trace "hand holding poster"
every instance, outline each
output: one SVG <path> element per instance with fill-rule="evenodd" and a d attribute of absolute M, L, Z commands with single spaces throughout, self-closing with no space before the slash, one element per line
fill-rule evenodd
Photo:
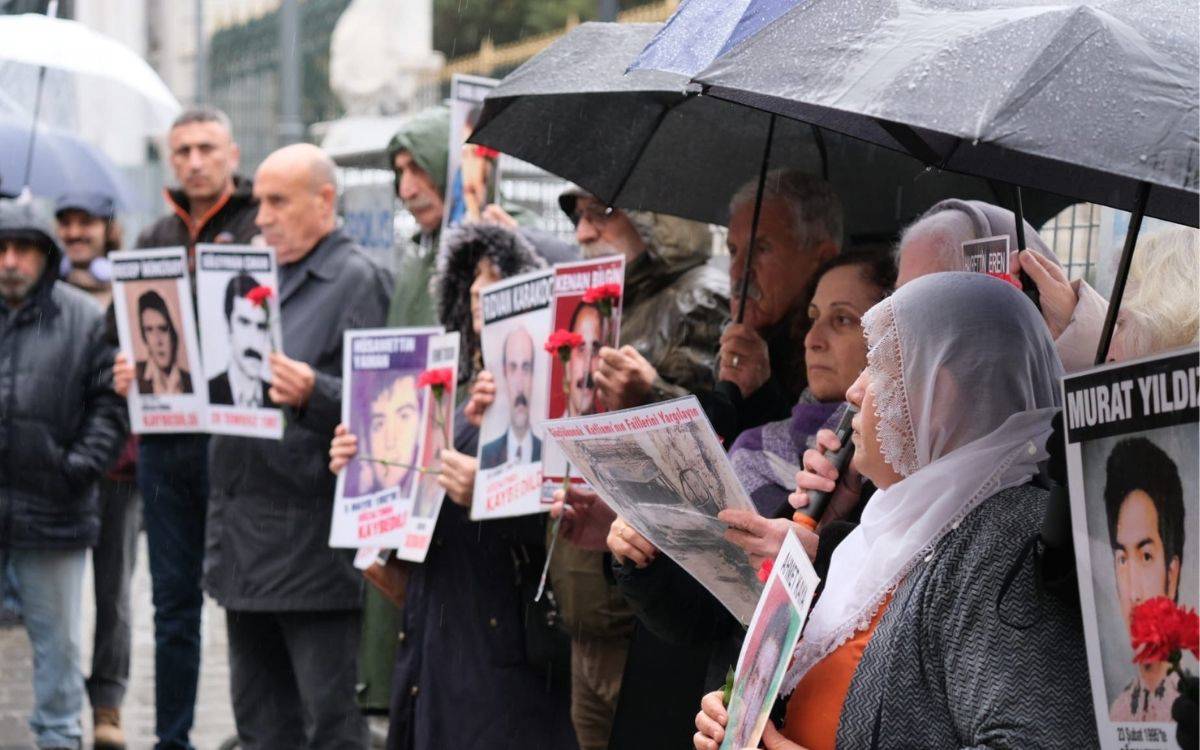
<path fill-rule="evenodd" d="M 1165 655 L 1141 646 L 1141 620 L 1181 606 L 1196 611 L 1200 564 L 1200 479 L 1196 456 L 1200 455 L 1200 353 L 1193 351 L 1164 354 L 1132 362 L 1104 366 L 1063 378 L 1066 451 L 1074 542 L 1093 699 L 1102 748 L 1143 749 L 1177 747 L 1170 709 L 1180 691 L 1179 675 Z M 1196 675 L 1196 654 L 1184 651 L 1180 667 Z M 1193 616 L 1187 626 L 1195 644 L 1197 623 Z"/>
<path fill-rule="evenodd" d="M 756 510 L 737 480 L 724 450 L 695 397 L 686 397 L 643 407 L 596 415 L 556 420 L 546 424 L 547 437 L 559 445 L 573 466 L 612 509 L 707 588 L 742 624 L 749 623 L 763 587 L 743 550 L 723 538 L 727 526 L 716 517 L 724 509 Z"/>
<path fill-rule="evenodd" d="M 132 430 L 139 434 L 204 431 L 207 426 L 207 390 L 194 381 L 202 372 L 184 247 L 111 253 L 109 257 L 113 265 L 113 302 L 121 350 L 134 365 L 135 379 L 128 396 Z"/>
<path fill-rule="evenodd" d="M 581 342 L 572 349 L 566 363 L 556 356 L 551 356 L 551 373 L 548 383 L 549 418 L 583 416 L 606 411 L 596 394 L 593 375 L 599 364 L 599 350 L 606 346 L 615 348 L 618 344 L 623 294 L 624 256 L 610 256 L 577 262 L 556 264 L 554 268 L 554 330 L 578 334 Z M 555 443 L 549 443 L 543 455 L 543 491 L 547 498 L 562 485 L 567 460 Z"/>
<path fill-rule="evenodd" d="M 358 453 L 338 476 L 330 532 L 330 547 L 373 547 L 396 548 L 403 546 L 405 529 L 412 511 L 412 499 L 419 481 L 423 418 L 431 390 L 418 384 L 428 365 L 432 339 L 442 336 L 440 327 L 419 329 L 381 329 L 346 331 L 344 347 L 342 421 L 358 441 Z"/>
<path fill-rule="evenodd" d="M 789 531 L 775 560 L 742 646 L 738 661 L 729 707 L 725 736 L 719 750 L 740 750 L 757 748 L 795 647 L 802 631 L 819 579 L 801 544 L 793 532 Z"/>
<path fill-rule="evenodd" d="M 476 520 L 531 514 L 548 510 L 550 504 L 542 500 L 542 439 L 540 434 L 547 409 L 547 387 L 551 356 L 542 348 L 551 328 L 553 269 L 545 269 L 510 278 L 485 288 L 481 295 L 484 322 L 481 338 L 484 367 L 494 375 L 497 389 L 496 399 L 484 416 L 479 439 L 479 462 L 470 517 Z"/>
<path fill-rule="evenodd" d="M 271 373 L 269 361 L 271 352 L 282 351 L 282 334 L 276 258 L 273 248 L 197 244 L 197 293 L 209 406 L 209 429 L 212 433 L 280 439 L 283 431 L 282 411 L 270 400 Z"/>

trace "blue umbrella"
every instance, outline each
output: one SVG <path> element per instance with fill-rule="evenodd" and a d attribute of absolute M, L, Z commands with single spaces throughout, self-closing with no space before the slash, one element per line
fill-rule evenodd
<path fill-rule="evenodd" d="M 780 17 L 804 0 L 725 0 L 719 3 L 708 0 L 685 0 L 629 66 L 629 70 L 656 70 L 676 73 L 690 78 L 706 68 L 718 57 Z"/>
<path fill-rule="evenodd" d="M 34 195 L 54 199 L 66 192 L 96 192 L 111 196 L 119 209 L 132 209 L 135 204 L 119 170 L 101 151 L 77 137 L 42 125 L 38 127 L 31 161 L 28 153 L 31 134 L 31 123 L 14 119 L 0 119 L 0 194 L 18 195 L 25 186 L 26 171 L 29 167 L 28 186 Z"/>

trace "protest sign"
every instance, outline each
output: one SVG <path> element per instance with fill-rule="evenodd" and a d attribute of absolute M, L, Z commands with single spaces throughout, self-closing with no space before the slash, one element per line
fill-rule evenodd
<path fill-rule="evenodd" d="M 789 529 L 779 553 L 775 559 L 740 652 L 728 708 L 728 720 L 721 750 L 740 750 L 757 747 L 804 625 L 819 578 L 797 537 Z"/>
<path fill-rule="evenodd" d="M 450 120 L 448 162 L 443 229 L 480 221 L 482 209 L 496 200 L 496 192 L 499 182 L 498 153 L 486 147 L 467 143 L 478 121 L 485 97 L 500 82 L 495 79 L 459 74 L 452 76 L 449 102 Z"/>
<path fill-rule="evenodd" d="M 453 447 L 455 400 L 460 339 L 458 331 L 429 338 L 427 368 L 417 382 L 426 392 L 422 423 L 418 465 L 426 470 L 418 476 L 412 498 L 412 509 L 402 542 L 396 551 L 398 558 L 415 562 L 424 562 L 445 494 L 437 479 L 441 466 L 440 454 L 443 449 Z"/>
<path fill-rule="evenodd" d="M 1009 237 L 1005 235 L 999 235 L 963 242 L 962 247 L 967 271 L 984 273 L 996 276 L 1007 276 L 1009 269 Z"/>
<path fill-rule="evenodd" d="M 113 253 L 108 256 L 113 268 L 113 304 L 121 350 L 135 367 L 135 378 L 128 395 L 131 429 L 140 434 L 204 431 L 207 427 L 207 394 L 203 378 L 185 249 L 178 247 Z"/>
<path fill-rule="evenodd" d="M 484 367 L 494 375 L 497 391 L 495 401 L 485 414 L 480 430 L 479 459 L 471 515 L 476 520 L 529 514 L 549 510 L 541 495 L 542 475 L 542 424 L 546 416 L 550 355 L 543 349 L 551 329 L 553 269 L 543 269 L 507 279 L 483 289 L 481 299 L 484 325 L 481 336 Z"/>
<path fill-rule="evenodd" d="M 1101 747 L 1108 749 L 1146 750 L 1177 747 L 1170 709 L 1180 690 L 1178 677 L 1165 660 L 1136 661 L 1132 633 L 1144 630 L 1132 624 L 1153 612 L 1155 604 L 1197 608 L 1200 535 L 1198 457 L 1200 453 L 1200 353 L 1194 350 L 1157 355 L 1132 362 L 1108 365 L 1066 377 L 1063 382 L 1066 455 L 1074 541 L 1093 700 Z M 1197 666 L 1194 655 L 1185 651 L 1182 666 L 1195 675 Z M 1149 602 L 1152 609 L 1137 606 Z"/>
<path fill-rule="evenodd" d="M 283 412 L 271 400 L 268 392 L 271 384 L 270 353 L 282 350 L 282 335 L 275 249 L 246 246 L 198 244 L 197 250 L 197 272 L 196 285 L 204 366 L 209 405 L 208 431 L 219 434 L 280 439 L 283 431 Z"/>
<path fill-rule="evenodd" d="M 548 390 L 549 418 L 589 415 L 607 410 L 596 396 L 593 375 L 599 364 L 600 347 L 616 347 L 618 343 L 623 293 L 624 257 L 619 255 L 555 265 L 553 327 L 555 331 L 565 331 L 580 336 L 580 342 L 571 349 L 569 358 L 565 363 L 557 356 L 552 356 Z M 555 443 L 546 444 L 543 456 L 543 493 L 548 499 L 562 484 L 567 460 Z M 572 480 L 581 485 L 582 479 L 575 475 Z"/>
<path fill-rule="evenodd" d="M 737 480 L 725 452 L 695 397 L 686 397 L 644 407 L 590 416 L 560 419 L 546 424 L 547 438 L 557 443 L 570 461 L 608 506 L 709 590 L 743 625 L 749 622 L 763 587 L 743 550 L 724 538 L 726 525 L 715 518 L 722 509 L 756 510 Z"/>
<path fill-rule="evenodd" d="M 441 328 L 352 330 L 344 332 L 342 422 L 357 439 L 358 453 L 338 475 L 330 531 L 330 547 L 400 547 L 412 508 L 412 497 L 418 480 L 422 418 L 429 391 L 417 383 L 427 366 L 431 338 L 442 334 Z"/>

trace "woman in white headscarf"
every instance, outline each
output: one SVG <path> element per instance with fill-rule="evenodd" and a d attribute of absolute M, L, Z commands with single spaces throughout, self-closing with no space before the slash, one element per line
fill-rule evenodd
<path fill-rule="evenodd" d="M 1096 744 L 1081 624 L 1076 609 L 1041 590 L 1025 547 L 1036 535 L 1048 494 L 1030 484 L 1042 460 L 1058 400 L 1061 366 L 1047 329 L 1033 305 L 1010 284 L 981 274 L 943 273 L 916 279 L 869 311 L 862 321 L 869 348 L 867 368 L 846 394 L 862 410 L 854 421 L 855 467 L 879 488 L 863 511 L 861 523 L 834 551 L 826 579 L 784 683 L 783 695 L 791 694 L 782 731 L 769 725 L 762 741 L 769 750 L 874 747 L 1082 747 Z M 718 692 L 704 697 L 695 739 L 697 750 L 717 750 L 727 717 Z"/>

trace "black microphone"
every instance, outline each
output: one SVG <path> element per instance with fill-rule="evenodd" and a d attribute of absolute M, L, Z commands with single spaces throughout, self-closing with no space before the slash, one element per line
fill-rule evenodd
<path fill-rule="evenodd" d="M 852 431 L 851 421 L 858 412 L 858 408 L 851 404 L 846 404 L 833 431 L 840 441 L 840 449 L 824 455 L 840 473 L 853 453 L 853 444 L 850 439 Z M 808 490 L 808 506 L 800 510 L 794 520 L 814 530 L 828 504 L 832 492 Z"/>

